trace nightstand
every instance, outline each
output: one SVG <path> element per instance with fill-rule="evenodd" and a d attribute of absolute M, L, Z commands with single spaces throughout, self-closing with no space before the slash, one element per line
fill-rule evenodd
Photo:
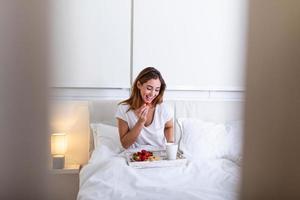
<path fill-rule="evenodd" d="M 76 200 L 77 195 L 79 188 L 79 177 L 80 165 L 68 165 L 63 169 L 50 169 L 50 178 L 49 176 L 50 182 L 50 189 L 49 187 L 50 194 L 50 198 L 48 199 L 63 200 Z"/>
<path fill-rule="evenodd" d="M 80 169 L 80 165 L 76 164 L 71 164 L 73 165 L 67 165 L 65 168 L 61 169 L 51 169 L 51 173 L 54 174 L 79 174 Z"/>

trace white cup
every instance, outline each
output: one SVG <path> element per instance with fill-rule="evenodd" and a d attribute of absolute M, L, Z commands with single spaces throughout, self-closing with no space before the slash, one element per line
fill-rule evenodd
<path fill-rule="evenodd" d="M 178 144 L 172 143 L 166 143 L 166 151 L 168 160 L 175 160 L 177 156 Z"/>

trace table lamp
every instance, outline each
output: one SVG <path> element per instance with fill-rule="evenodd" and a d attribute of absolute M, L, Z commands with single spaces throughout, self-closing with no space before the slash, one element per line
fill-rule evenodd
<path fill-rule="evenodd" d="M 53 133 L 51 136 L 51 145 L 52 163 L 52 168 L 55 169 L 63 169 L 65 165 L 65 155 L 67 148 L 67 141 L 66 134 L 64 133 Z"/>

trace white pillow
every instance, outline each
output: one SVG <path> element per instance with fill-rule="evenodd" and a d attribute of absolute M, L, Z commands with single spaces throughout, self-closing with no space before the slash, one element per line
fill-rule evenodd
<path fill-rule="evenodd" d="M 182 137 L 179 144 L 179 148 L 189 157 L 193 159 L 224 158 L 232 161 L 241 166 L 242 160 L 243 134 L 243 121 L 232 121 L 225 124 L 204 121 L 200 119 L 194 118 L 178 118 L 177 121 L 181 130 Z"/>
<path fill-rule="evenodd" d="M 179 147 L 188 158 L 196 160 L 222 158 L 225 152 L 225 146 L 226 128 L 224 124 L 218 124 L 211 122 L 207 122 L 199 119 L 191 118 L 178 118 L 177 121 L 181 130 L 181 134 L 182 136 L 179 145 Z"/>
<path fill-rule="evenodd" d="M 122 151 L 124 149 L 123 148 L 121 144 L 119 135 L 118 128 L 114 126 L 101 123 L 93 123 L 95 124 L 90 124 L 91 130 L 92 128 L 94 143 L 94 147 L 95 149 L 101 146 L 101 145 L 105 145 L 108 147 L 113 151 L 118 153 Z"/>
<path fill-rule="evenodd" d="M 226 123 L 227 136 L 226 137 L 226 146 L 227 144 L 226 151 L 224 157 L 234 162 L 239 165 L 241 165 L 242 160 L 242 156 L 243 138 L 243 121 L 234 121 Z"/>

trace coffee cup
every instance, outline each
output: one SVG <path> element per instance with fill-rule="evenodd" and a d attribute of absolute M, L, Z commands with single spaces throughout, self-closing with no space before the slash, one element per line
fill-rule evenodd
<path fill-rule="evenodd" d="M 166 143 L 166 147 L 167 159 L 170 160 L 175 160 L 177 157 L 178 144 L 172 143 Z"/>

